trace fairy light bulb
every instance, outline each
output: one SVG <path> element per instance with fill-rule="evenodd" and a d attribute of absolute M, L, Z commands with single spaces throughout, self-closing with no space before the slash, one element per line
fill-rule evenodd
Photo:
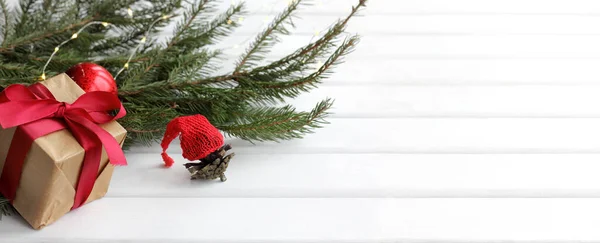
<path fill-rule="evenodd" d="M 54 53 L 58 52 L 60 48 L 58 46 L 54 48 Z"/>
<path fill-rule="evenodd" d="M 124 68 L 127 69 L 129 68 L 129 62 L 128 62 L 124 64 Z"/>
<path fill-rule="evenodd" d="M 107 26 L 111 23 L 105 22 L 100 23 L 105 27 L 109 27 Z"/>
<path fill-rule="evenodd" d="M 229 25 L 233 23 L 233 20 L 229 19 L 228 18 L 227 23 Z"/>
<path fill-rule="evenodd" d="M 71 39 L 76 39 L 78 36 L 77 32 L 76 34 L 75 32 L 71 37 Z"/>
<path fill-rule="evenodd" d="M 130 8 L 127 9 L 127 15 L 128 13 L 129 17 L 133 17 L 133 10 Z"/>
<path fill-rule="evenodd" d="M 145 43 L 146 41 L 146 37 L 144 36 L 140 41 L 141 43 Z"/>
<path fill-rule="evenodd" d="M 46 76 L 45 73 L 41 73 L 43 74 L 39 77 L 43 80 L 46 80 Z"/>

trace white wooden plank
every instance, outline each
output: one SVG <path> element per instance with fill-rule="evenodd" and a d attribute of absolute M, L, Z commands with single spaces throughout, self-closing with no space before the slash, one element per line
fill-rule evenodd
<path fill-rule="evenodd" d="M 364 36 L 352 56 L 358 58 L 367 58 L 380 59 L 401 57 L 406 58 L 524 58 L 532 57 L 543 58 L 600 58 L 600 52 L 600 36 L 570 36 L 566 35 L 549 37 L 545 36 L 529 36 L 525 39 L 521 36 Z M 312 36 L 284 36 L 280 45 L 274 46 L 270 55 L 274 58 L 289 54 L 298 48 L 310 42 Z M 224 53 L 230 55 L 242 53 L 251 36 L 236 35 L 232 38 L 228 38 L 214 47 L 225 48 Z M 237 44 L 239 48 L 234 48 Z"/>
<path fill-rule="evenodd" d="M 323 85 L 319 88 L 293 99 L 289 99 L 288 103 L 292 104 L 302 110 L 310 110 L 316 102 L 326 97 L 334 97 L 336 101 L 333 108 L 333 117 L 355 118 L 366 117 L 600 117 L 600 110 L 598 106 L 600 102 L 600 86 L 596 85 L 529 85 L 507 86 L 465 86 L 435 85 L 430 86 L 372 85 L 353 86 Z"/>
<path fill-rule="evenodd" d="M 417 1 L 411 0 L 400 0 L 398 1 L 370 1 L 370 11 L 386 13 L 415 13 L 419 14 L 428 13 L 470 14 L 474 13 L 479 14 L 500 14 L 509 13 L 522 14 L 526 13 L 549 14 L 555 14 L 559 13 L 568 14 L 588 14 L 597 13 L 599 2 L 592 0 L 516 0 L 454 0 L 450 1 L 444 0 L 421 0 Z"/>
<path fill-rule="evenodd" d="M 126 197 L 243 198 L 361 198 L 400 197 L 404 198 L 427 197 L 600 197 L 600 178 L 596 175 L 600 168 L 600 155 L 596 154 L 477 154 L 473 155 L 457 154 L 253 154 L 239 153 L 231 163 L 226 174 L 229 179 L 223 183 L 219 181 L 190 181 L 188 172 L 181 165 L 187 161 L 178 154 L 171 154 L 177 164 L 171 169 L 164 168 L 158 152 L 144 154 L 128 153 L 129 166 L 116 168 L 107 197 Z"/>
<path fill-rule="evenodd" d="M 382 1 L 369 1 L 366 14 L 426 14 L 435 13 L 458 14 L 483 14 L 503 14 L 507 13 L 518 14 L 588 14 L 597 13 L 600 5 L 597 1 L 591 0 L 479 0 L 421 0 L 417 1 L 411 0 L 386 0 Z M 352 5 L 358 2 L 358 0 L 313 0 L 314 7 L 312 7 L 313 14 L 333 14 L 343 12 Z M 249 11 L 254 12 L 266 12 L 270 11 L 270 7 L 277 8 L 285 7 L 289 0 L 266 0 L 258 1 L 254 0 L 252 1 L 246 1 Z M 225 8 L 231 1 L 224 1 L 221 8 Z"/>
<path fill-rule="evenodd" d="M 596 229 L 600 221 L 600 199 L 351 199 L 259 199 L 239 198 L 235 199 L 213 198 L 209 199 L 147 198 L 105 198 L 70 213 L 51 226 L 36 232 L 15 217 L 10 217 L 0 223 L 0 234 L 5 242 L 212 242 L 421 242 L 595 242 L 600 240 L 600 232 Z"/>
<path fill-rule="evenodd" d="M 600 64 L 600 59 L 481 59 L 464 59 L 458 58 L 450 59 L 412 59 L 408 58 L 378 59 L 366 59 L 358 56 L 350 55 L 345 63 L 336 67 L 334 72 L 324 84 L 347 85 L 405 85 L 490 85 L 555 84 L 573 85 L 580 84 L 600 84 L 600 72 L 595 71 Z M 224 65 L 223 71 L 233 70 L 233 65 Z M 387 70 L 393 70 L 392 74 Z"/>
<path fill-rule="evenodd" d="M 299 11 L 305 11 L 310 14 L 315 15 L 334 15 L 346 13 L 350 11 L 352 6 L 356 5 L 360 1 L 356 0 L 312 0 L 308 1 L 304 0 L 304 4 L 301 6 Z M 286 0 L 262 0 L 258 1 L 254 0 L 253 1 L 235 0 L 225 0 L 218 3 L 218 8 L 223 10 L 226 9 L 233 4 L 244 2 L 246 9 L 249 14 L 268 14 L 272 15 L 280 12 L 287 7 L 290 1 Z M 375 13 L 379 12 L 381 11 L 375 8 Z"/>
<path fill-rule="evenodd" d="M 350 21 L 347 30 L 351 33 L 359 33 L 363 35 L 550 35 L 595 35 L 600 34 L 599 22 L 600 15 L 472 15 L 454 15 L 432 14 L 430 15 L 369 15 L 357 16 Z M 322 15 L 312 16 L 313 8 L 308 8 L 303 11 L 299 11 L 294 22 L 296 27 L 291 33 L 295 35 L 313 35 L 318 31 L 322 31 L 344 15 Z M 247 35 L 256 34 L 267 26 L 277 13 L 250 15 L 238 21 L 238 19 L 232 20 L 242 25 L 233 33 Z"/>
<path fill-rule="evenodd" d="M 241 154 L 261 154 L 318 153 L 322 154 L 333 153 L 600 153 L 600 125 L 600 119 L 596 118 L 574 119 L 570 118 L 430 118 L 342 119 L 330 118 L 330 124 L 303 139 L 286 141 L 280 143 L 266 142 L 255 145 L 233 138 L 226 139 Z M 158 153 L 158 146 L 131 148 L 131 152 L 145 152 Z M 181 150 L 175 143 L 171 147 L 170 151 L 176 152 Z"/>
<path fill-rule="evenodd" d="M 338 68 L 336 73 L 330 77 L 333 81 L 403 83 L 506 83 L 597 83 L 599 74 L 593 71 L 600 61 L 600 46 L 596 44 L 600 40 L 600 36 L 557 36 L 550 38 L 542 36 L 530 36 L 526 38 L 514 36 L 364 36 L 356 51 L 346 58 L 348 62 Z M 238 35 L 227 40 L 214 48 L 225 48 L 226 57 L 222 63 L 221 74 L 233 70 L 234 60 L 243 52 L 249 38 Z M 286 36 L 281 44 L 274 46 L 267 60 L 273 60 L 296 50 L 310 41 L 310 36 Z"/>
<path fill-rule="evenodd" d="M 595 71 L 600 64 L 600 59 L 557 59 L 529 58 L 525 59 L 505 58 L 449 58 L 437 59 L 396 57 L 392 58 L 365 58 L 351 54 L 343 64 L 333 68 L 334 72 L 323 84 L 328 85 L 359 85 L 363 86 L 370 85 L 475 85 L 479 86 L 484 85 L 525 85 L 529 84 L 560 85 L 600 84 L 600 72 Z M 234 69 L 235 58 L 231 57 L 225 60 L 219 72 L 226 73 Z M 387 70 L 393 70 L 392 74 Z"/>

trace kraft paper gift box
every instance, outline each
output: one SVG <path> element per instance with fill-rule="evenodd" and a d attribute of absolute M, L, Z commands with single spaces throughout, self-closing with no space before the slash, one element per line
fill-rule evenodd
<path fill-rule="evenodd" d="M 63 129 L 35 139 L 25 158 L 19 184 L 12 204 L 21 215 L 33 228 L 40 229 L 52 223 L 70 211 L 74 203 L 76 188 L 84 158 L 84 150 L 68 129 Z M 71 78 L 64 74 L 60 74 L 41 83 L 54 95 L 57 101 L 71 103 L 85 93 Z M 91 193 L 85 202 L 87 204 L 106 195 L 115 165 L 110 164 L 105 150 L 103 149 L 97 178 Z M 16 128 L 2 129 L 0 126 L 0 172 L 2 171 Z M 126 130 L 116 121 L 98 125 L 113 136 L 116 140 L 122 146 L 126 136 Z"/>

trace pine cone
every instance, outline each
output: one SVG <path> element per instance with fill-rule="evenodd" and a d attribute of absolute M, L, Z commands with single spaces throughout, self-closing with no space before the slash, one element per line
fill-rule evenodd
<path fill-rule="evenodd" d="M 218 178 L 222 181 L 226 181 L 227 179 L 224 173 L 226 170 L 231 159 L 236 153 L 225 155 L 227 151 L 231 149 L 231 145 L 226 145 L 210 154 L 206 158 L 200 159 L 200 163 L 188 163 L 184 164 L 184 165 L 192 175 L 191 176 L 191 180 L 198 179 L 213 180 Z"/>

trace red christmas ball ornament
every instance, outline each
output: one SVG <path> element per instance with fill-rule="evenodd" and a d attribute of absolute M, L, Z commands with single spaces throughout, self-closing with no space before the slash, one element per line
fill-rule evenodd
<path fill-rule="evenodd" d="M 92 63 L 80 63 L 73 66 L 66 71 L 66 74 L 72 78 L 85 92 L 98 91 L 103 91 L 110 92 L 117 95 L 117 86 L 115 81 L 113 77 L 110 72 L 103 67 L 99 65 Z"/>

